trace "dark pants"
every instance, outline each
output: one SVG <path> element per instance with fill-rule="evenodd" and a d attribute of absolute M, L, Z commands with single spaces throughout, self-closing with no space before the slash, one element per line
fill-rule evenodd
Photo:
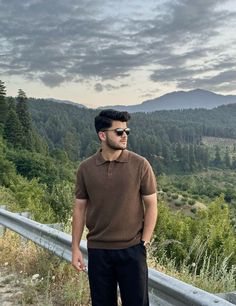
<path fill-rule="evenodd" d="M 122 306 L 149 306 L 148 291 L 148 272 L 146 260 L 146 249 L 141 243 L 140 244 L 124 249 L 96 249 L 88 248 L 88 271 L 91 294 L 92 302 L 92 306 L 117 306 L 117 284 L 119 285 L 121 298 L 122 302 Z"/>

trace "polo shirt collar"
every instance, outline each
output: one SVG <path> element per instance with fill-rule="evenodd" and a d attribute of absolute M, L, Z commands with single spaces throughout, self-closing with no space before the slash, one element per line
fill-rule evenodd
<path fill-rule="evenodd" d="M 123 150 L 121 154 L 118 158 L 118 159 L 115 160 L 115 162 L 119 162 L 123 163 L 128 162 L 128 154 L 129 156 L 128 150 Z M 100 149 L 96 154 L 96 165 L 98 166 L 103 164 L 107 162 L 108 161 L 104 159 L 101 153 L 102 150 Z"/>

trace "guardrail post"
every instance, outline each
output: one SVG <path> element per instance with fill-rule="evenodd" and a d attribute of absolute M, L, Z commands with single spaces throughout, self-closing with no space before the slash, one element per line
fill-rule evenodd
<path fill-rule="evenodd" d="M 22 216 L 26 218 L 29 218 L 30 217 L 30 213 L 28 211 L 24 212 L 15 213 Z M 29 239 L 25 238 L 22 236 L 21 237 L 21 243 L 24 247 L 26 245 Z"/>
<path fill-rule="evenodd" d="M 5 227 L 1 225 L 0 226 L 0 237 L 3 237 L 6 231 L 6 227 Z M 7 206 L 5 205 L 0 205 L 0 209 L 6 209 Z"/>

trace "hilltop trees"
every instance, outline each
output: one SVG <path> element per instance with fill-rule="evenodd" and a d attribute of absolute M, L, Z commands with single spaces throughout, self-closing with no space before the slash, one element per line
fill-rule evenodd
<path fill-rule="evenodd" d="M 15 99 L 11 97 L 5 98 L 6 91 L 4 83 L 0 80 L 0 132 L 6 140 L 9 145 L 14 148 L 19 149 L 26 149 L 32 151 L 47 153 L 48 149 L 46 143 L 33 127 L 30 114 L 28 108 L 28 101 L 27 97 L 25 93 L 22 89 L 19 89 L 17 98 Z"/>
<path fill-rule="evenodd" d="M 16 112 L 13 108 L 11 108 L 8 113 L 4 127 L 4 136 L 8 143 L 12 144 L 14 148 L 20 148 L 22 147 L 23 131 L 21 124 Z"/>
<path fill-rule="evenodd" d="M 4 82 L 3 83 L 0 79 L 0 129 L 2 129 L 4 125 L 8 109 L 8 108 L 6 100 L 6 88 Z"/>
<path fill-rule="evenodd" d="M 30 150 L 34 149 L 33 148 L 33 142 L 32 127 L 30 115 L 28 110 L 27 101 L 27 97 L 25 93 L 22 89 L 19 89 L 17 99 L 16 110 L 22 129 L 22 146 Z"/>

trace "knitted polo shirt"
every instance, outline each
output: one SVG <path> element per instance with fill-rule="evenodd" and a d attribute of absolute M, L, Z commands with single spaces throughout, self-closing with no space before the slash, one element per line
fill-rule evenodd
<path fill-rule="evenodd" d="M 89 231 L 87 238 L 89 248 L 118 249 L 129 247 L 139 243 L 142 235 L 144 216 L 144 208 L 141 195 L 148 195 L 156 193 L 156 180 L 149 162 L 144 158 L 128 150 L 123 150 L 118 159 L 113 161 L 106 161 L 103 157 L 100 150 L 95 154 L 81 163 L 77 172 L 77 177 L 75 194 L 77 199 L 87 199 L 86 225 Z"/>

